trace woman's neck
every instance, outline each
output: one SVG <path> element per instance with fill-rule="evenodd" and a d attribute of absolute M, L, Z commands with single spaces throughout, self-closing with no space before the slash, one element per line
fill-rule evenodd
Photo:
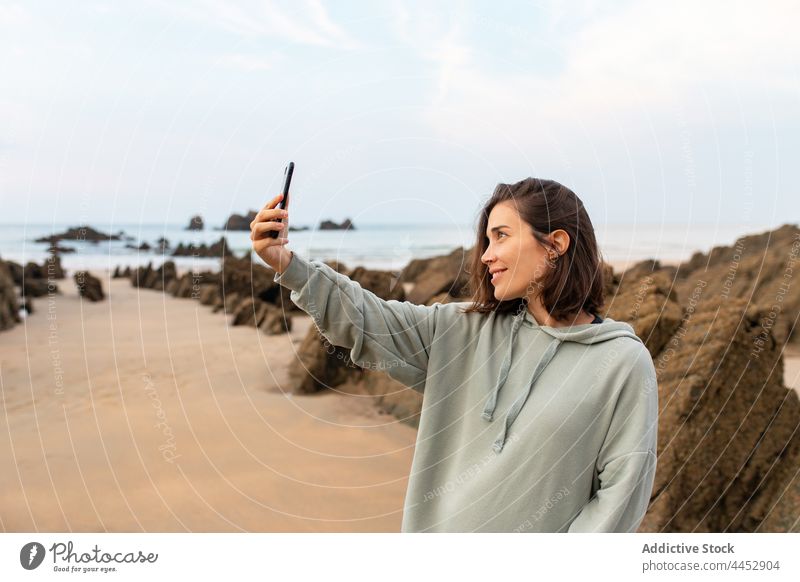
<path fill-rule="evenodd" d="M 582 309 L 576 318 L 565 320 L 557 320 L 548 313 L 539 299 L 528 302 L 528 310 L 540 326 L 555 327 L 564 327 L 590 323 L 594 320 L 594 316 Z"/>

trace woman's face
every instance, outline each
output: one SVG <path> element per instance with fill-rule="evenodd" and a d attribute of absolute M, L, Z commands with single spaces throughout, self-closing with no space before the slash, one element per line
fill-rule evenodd
<path fill-rule="evenodd" d="M 481 258 L 482 262 L 488 266 L 495 297 L 499 302 L 524 297 L 532 299 L 536 296 L 538 289 L 536 284 L 551 266 L 547 251 L 535 238 L 529 224 L 522 219 L 511 202 L 507 201 L 498 204 L 493 208 L 489 216 L 487 230 L 484 234 L 488 240 L 488 246 Z M 547 238 L 554 242 L 553 232 Z M 567 236 L 566 231 L 555 231 Z M 497 269 L 498 273 L 492 276 Z"/>

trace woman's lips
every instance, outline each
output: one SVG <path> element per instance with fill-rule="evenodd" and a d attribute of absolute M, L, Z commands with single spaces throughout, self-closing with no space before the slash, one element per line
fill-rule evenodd
<path fill-rule="evenodd" d="M 505 271 L 505 270 L 506 269 L 495 272 L 492 276 L 491 282 L 494 284 L 497 280 Z"/>

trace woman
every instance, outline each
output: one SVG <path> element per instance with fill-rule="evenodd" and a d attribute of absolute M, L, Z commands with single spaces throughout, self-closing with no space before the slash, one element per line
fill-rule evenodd
<path fill-rule="evenodd" d="M 333 344 L 351 349 L 351 358 L 357 365 L 384 370 L 393 378 L 424 395 L 417 440 L 404 508 L 402 531 L 635 532 L 646 512 L 655 476 L 658 402 L 655 370 L 648 351 L 629 324 L 596 315 L 603 304 L 603 276 L 594 231 L 582 202 L 572 191 L 554 181 L 529 178 L 512 185 L 500 184 L 481 212 L 472 269 L 473 301 L 424 306 L 380 298 L 320 261 L 310 261 L 285 249 L 286 238 L 270 239 L 263 234 L 271 229 L 287 233 L 286 213 L 274 208 L 281 196 L 268 203 L 251 225 L 254 250 L 277 271 L 274 280 L 291 290 L 291 300 L 312 316 L 320 332 Z"/>

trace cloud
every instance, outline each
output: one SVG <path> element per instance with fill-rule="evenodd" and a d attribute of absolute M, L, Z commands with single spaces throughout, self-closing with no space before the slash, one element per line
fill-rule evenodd
<path fill-rule="evenodd" d="M 573 129 L 578 133 L 616 117 L 623 121 L 637 115 L 672 115 L 687 103 L 697 103 L 687 114 L 703 117 L 706 106 L 699 98 L 714 99 L 715 122 L 741 115 L 738 99 L 758 110 L 768 94 L 789 107 L 797 93 L 796 55 L 800 53 L 800 39 L 793 30 L 800 8 L 788 1 L 755 5 L 716 2 L 698 3 L 686 1 L 666 4 L 650 0 L 601 9 L 596 3 L 585 2 L 569 13 L 545 7 L 536 16 L 545 33 L 531 34 L 531 15 L 521 16 L 518 22 L 503 22 L 471 12 L 460 18 L 456 12 L 448 21 L 433 19 L 426 8 L 410 10 L 407 4 L 396 3 L 396 38 L 416 49 L 418 55 L 432 66 L 437 74 L 426 118 L 433 126 L 452 137 L 504 139 L 504 132 L 522 140 L 532 126 L 558 131 Z M 479 53 L 477 41 L 490 35 L 502 39 L 502 44 L 489 48 L 492 54 Z M 425 22 L 424 29 L 415 33 L 416 22 Z M 779 114 L 796 115 L 787 109 Z"/>
<path fill-rule="evenodd" d="M 235 69 L 239 69 L 247 71 L 266 70 L 272 69 L 276 61 L 271 57 L 265 57 L 257 55 L 251 55 L 238 53 L 232 53 L 219 56 L 214 59 L 214 63 L 221 66 Z"/>
<path fill-rule="evenodd" d="M 362 44 L 351 36 L 331 19 L 324 5 L 317 0 L 308 0 L 294 4 L 291 9 L 280 7 L 269 1 L 233 3 L 221 0 L 206 0 L 199 5 L 193 5 L 176 7 L 169 3 L 165 4 L 165 8 L 179 11 L 182 15 L 201 20 L 206 23 L 243 37 L 264 37 L 303 45 L 351 50 L 361 48 Z"/>

